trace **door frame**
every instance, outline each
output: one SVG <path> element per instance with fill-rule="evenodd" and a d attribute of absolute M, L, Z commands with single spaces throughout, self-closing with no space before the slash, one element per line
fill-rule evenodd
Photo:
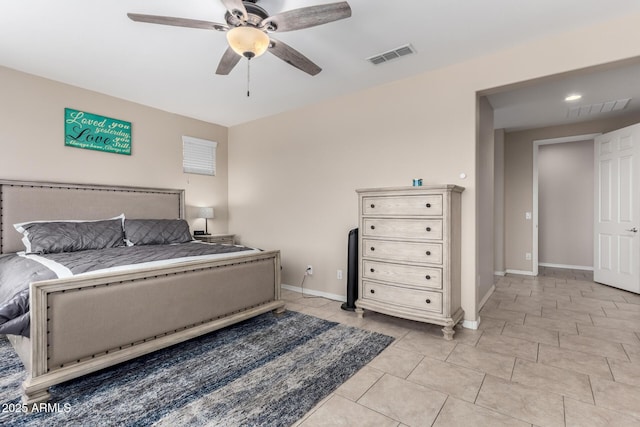
<path fill-rule="evenodd" d="M 539 256 L 538 251 L 539 251 L 538 206 L 538 193 L 539 189 L 538 178 L 538 154 L 540 145 L 546 145 L 573 142 L 589 140 L 593 140 L 603 133 L 588 134 L 537 140 L 533 140 L 533 194 L 532 217 L 532 275 L 536 277 L 539 273 Z"/>

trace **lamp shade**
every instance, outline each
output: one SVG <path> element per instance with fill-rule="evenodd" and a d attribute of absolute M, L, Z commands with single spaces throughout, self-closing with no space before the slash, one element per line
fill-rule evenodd
<path fill-rule="evenodd" d="M 214 217 L 214 209 L 211 207 L 200 207 L 199 209 L 198 218 L 213 219 Z"/>
<path fill-rule="evenodd" d="M 266 33 L 252 26 L 240 26 L 232 29 L 227 32 L 227 39 L 230 46 L 237 54 L 249 58 L 257 57 L 265 53 L 269 46 L 270 40 Z"/>

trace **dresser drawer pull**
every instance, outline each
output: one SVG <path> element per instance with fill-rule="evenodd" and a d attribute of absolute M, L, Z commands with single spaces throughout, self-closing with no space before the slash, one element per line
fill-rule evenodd
<path fill-rule="evenodd" d="M 426 251 L 426 255 L 429 256 L 431 255 L 431 251 Z"/>
<path fill-rule="evenodd" d="M 426 231 L 429 232 L 431 231 L 431 227 L 426 227 Z"/>
<path fill-rule="evenodd" d="M 376 228 L 374 227 L 376 226 L 372 225 L 370 226 L 371 230 L 374 230 Z"/>
<path fill-rule="evenodd" d="M 427 275 L 425 276 L 426 280 L 431 280 L 431 276 L 429 275 Z"/>
<path fill-rule="evenodd" d="M 426 303 L 429 304 L 431 303 L 431 300 L 430 299 L 426 299 Z"/>
<path fill-rule="evenodd" d="M 429 208 L 431 208 L 431 204 L 430 203 L 426 203 L 426 207 Z"/>
<path fill-rule="evenodd" d="M 371 251 L 375 251 L 375 247 L 371 247 L 370 249 Z"/>
<path fill-rule="evenodd" d="M 373 290 L 372 288 L 370 291 L 371 294 L 374 294 L 375 292 L 374 288 Z"/>
<path fill-rule="evenodd" d="M 375 204 L 372 203 L 370 206 L 371 208 L 375 208 Z"/>
<path fill-rule="evenodd" d="M 371 273 L 374 273 L 375 271 L 374 267 L 373 269 L 372 267 L 370 270 Z"/>

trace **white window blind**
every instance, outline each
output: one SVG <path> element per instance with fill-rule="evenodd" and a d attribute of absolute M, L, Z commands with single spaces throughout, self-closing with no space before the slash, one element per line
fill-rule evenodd
<path fill-rule="evenodd" d="M 183 136 L 183 172 L 215 176 L 216 164 L 216 152 L 217 142 L 210 141 L 187 136 Z"/>

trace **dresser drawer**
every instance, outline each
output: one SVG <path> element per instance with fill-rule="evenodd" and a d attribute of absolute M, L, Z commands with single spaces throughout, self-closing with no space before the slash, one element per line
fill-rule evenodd
<path fill-rule="evenodd" d="M 404 238 L 420 239 L 441 240 L 443 235 L 442 230 L 442 219 L 397 219 L 375 218 L 363 218 L 363 236 L 381 237 Z"/>
<path fill-rule="evenodd" d="M 378 280 L 435 289 L 442 289 L 442 269 L 438 268 L 434 268 L 404 265 L 364 260 L 362 267 L 362 277 L 367 279 Z"/>
<path fill-rule="evenodd" d="M 442 313 L 442 294 L 438 292 L 405 288 L 390 285 L 386 285 L 367 281 L 363 281 L 363 293 L 362 298 L 386 303 L 394 304 L 436 313 Z"/>
<path fill-rule="evenodd" d="M 362 211 L 363 215 L 390 215 L 413 216 L 438 216 L 443 214 L 443 199 L 441 194 L 435 195 L 396 196 L 362 197 Z"/>
<path fill-rule="evenodd" d="M 397 261 L 438 264 L 442 264 L 442 244 L 436 243 L 400 242 L 366 239 L 362 240 L 363 245 L 361 251 L 363 256 L 367 258 L 372 258 L 389 261 Z"/>
<path fill-rule="evenodd" d="M 235 235 L 222 234 L 220 235 L 194 235 L 194 239 L 209 243 L 225 244 L 229 244 L 231 245 L 235 244 Z"/>

